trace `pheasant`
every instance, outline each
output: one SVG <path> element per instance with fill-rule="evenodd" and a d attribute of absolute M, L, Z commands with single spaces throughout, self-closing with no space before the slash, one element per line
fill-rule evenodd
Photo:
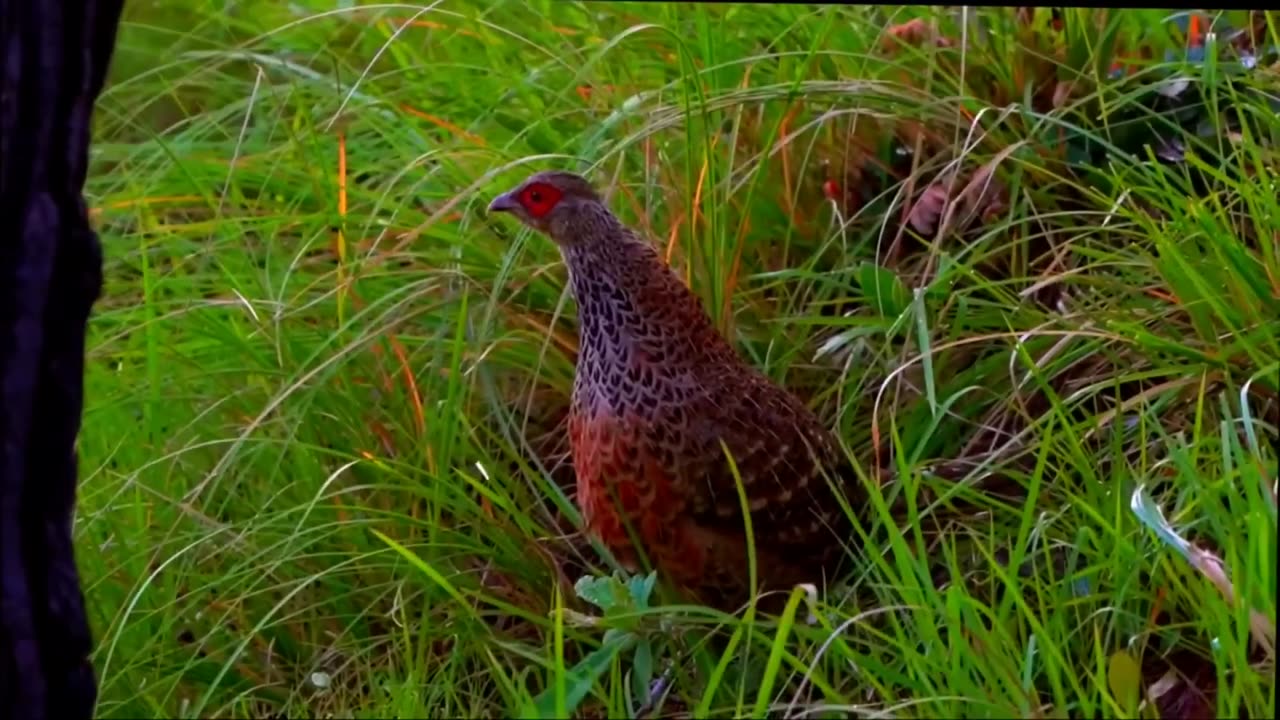
<path fill-rule="evenodd" d="M 786 590 L 798 583 L 820 583 L 835 571 L 851 532 L 851 521 L 836 493 L 858 508 L 860 486 L 832 435 L 799 400 L 743 361 L 714 326 L 697 298 L 644 239 L 613 215 L 586 179 L 565 171 L 538 172 L 491 202 L 489 212 L 508 212 L 556 243 L 567 266 L 579 311 L 580 341 L 569 415 L 570 448 L 584 525 L 629 569 L 636 569 L 641 551 L 667 584 L 698 601 L 723 608 L 737 607 L 750 598 L 748 545 L 737 481 L 725 456 L 726 448 L 737 467 L 749 514 L 760 590 Z"/>

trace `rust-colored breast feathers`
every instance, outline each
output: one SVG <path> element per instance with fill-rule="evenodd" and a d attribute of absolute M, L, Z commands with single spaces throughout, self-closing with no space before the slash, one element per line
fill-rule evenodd
<path fill-rule="evenodd" d="M 639 552 L 644 552 L 650 562 L 682 576 L 695 576 L 701 572 L 704 559 L 697 549 L 687 546 L 684 494 L 679 486 L 683 479 L 654 453 L 650 444 L 651 432 L 644 422 L 634 416 L 589 415 L 576 408 L 570 418 L 572 452 L 577 482 L 577 499 L 588 529 L 626 564 L 639 567 Z"/>

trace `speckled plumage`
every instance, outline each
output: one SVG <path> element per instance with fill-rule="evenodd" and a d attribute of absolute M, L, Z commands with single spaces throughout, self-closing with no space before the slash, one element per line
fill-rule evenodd
<path fill-rule="evenodd" d="M 639 565 L 627 523 L 648 560 L 668 581 L 705 602 L 727 607 L 745 602 L 749 593 L 748 556 L 739 494 L 721 442 L 735 459 L 750 511 L 759 582 L 764 589 L 785 589 L 798 582 L 823 583 L 850 537 L 848 518 L 828 483 L 828 473 L 846 493 L 857 487 L 833 438 L 800 401 L 741 360 L 729 343 L 717 332 L 698 299 L 664 263 L 653 248 L 609 212 L 584 180 L 570 173 L 538 173 L 490 205 L 493 210 L 509 210 L 556 241 L 568 266 L 580 317 L 580 346 L 569 421 L 578 500 L 588 529 L 625 562 Z"/>

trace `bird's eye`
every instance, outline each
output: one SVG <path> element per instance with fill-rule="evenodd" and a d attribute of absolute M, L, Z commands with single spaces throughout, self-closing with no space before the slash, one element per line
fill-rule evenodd
<path fill-rule="evenodd" d="M 520 199 L 527 212 L 535 218 L 541 218 L 547 215 L 560 200 L 563 194 L 559 189 L 552 185 L 541 183 L 527 188 L 521 193 Z"/>

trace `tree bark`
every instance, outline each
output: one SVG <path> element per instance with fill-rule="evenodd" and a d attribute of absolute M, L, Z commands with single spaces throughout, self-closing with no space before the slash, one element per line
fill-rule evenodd
<path fill-rule="evenodd" d="M 77 475 L 75 443 L 81 421 L 86 322 L 101 287 L 102 259 L 98 237 L 90 227 L 82 192 L 87 170 L 91 112 L 102 87 L 115 40 L 123 0 L 0 0 L 0 467 L 0 716 L 11 718 L 90 718 L 96 701 L 97 684 L 89 658 L 91 639 L 71 542 Z"/>

